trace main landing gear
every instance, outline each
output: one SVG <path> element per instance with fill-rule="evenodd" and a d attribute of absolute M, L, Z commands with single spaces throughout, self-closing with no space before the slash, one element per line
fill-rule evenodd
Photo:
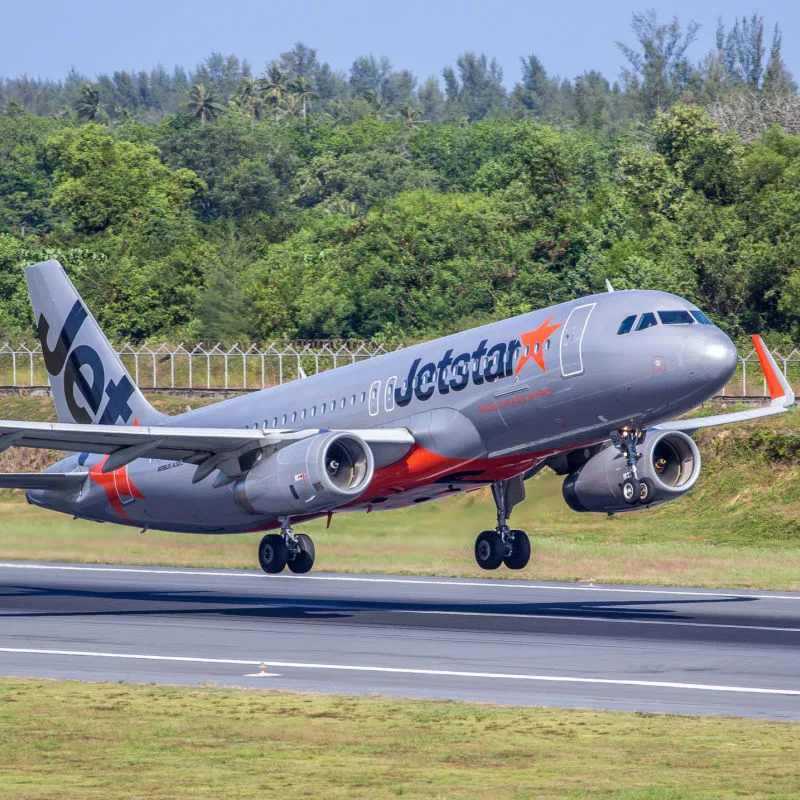
<path fill-rule="evenodd" d="M 619 452 L 625 456 L 627 469 L 620 487 L 623 498 L 626 503 L 632 505 L 639 503 L 646 504 L 650 501 L 653 491 L 653 484 L 648 478 L 639 478 L 638 469 L 638 462 L 642 457 L 637 448 L 644 440 L 647 431 L 636 429 L 623 429 L 618 431 L 612 431 L 610 437 L 613 445 Z"/>
<path fill-rule="evenodd" d="M 300 574 L 309 572 L 314 564 L 315 556 L 315 550 L 313 541 L 308 535 L 295 533 L 292 529 L 288 518 L 281 518 L 281 533 L 268 534 L 263 537 L 258 548 L 258 557 L 261 568 L 266 572 L 272 574 L 280 573 L 287 565 L 291 572 Z"/>
<path fill-rule="evenodd" d="M 492 492 L 497 509 L 497 528 L 493 531 L 487 530 L 478 535 L 475 544 L 475 558 L 479 567 L 488 570 L 497 569 L 503 562 L 510 569 L 516 570 L 523 569 L 529 563 L 531 551 L 529 538 L 526 533 L 520 530 L 513 530 L 508 527 L 507 521 L 513 507 L 524 498 L 524 487 L 521 476 L 512 479 L 493 481 Z"/>

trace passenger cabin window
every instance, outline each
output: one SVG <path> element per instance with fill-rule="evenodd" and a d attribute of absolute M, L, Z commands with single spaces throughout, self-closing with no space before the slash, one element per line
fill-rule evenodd
<path fill-rule="evenodd" d="M 648 312 L 643 314 L 636 328 L 636 331 L 640 331 L 658 324 L 655 314 Z"/>
<path fill-rule="evenodd" d="M 287 423 L 287 416 L 285 413 L 282 417 L 282 427 L 285 427 Z"/>
<path fill-rule="evenodd" d="M 617 334 L 622 335 L 629 333 L 632 329 L 637 315 L 630 315 L 623 320 L 618 329 Z"/>
<path fill-rule="evenodd" d="M 713 323 L 702 311 L 698 310 L 692 310 L 691 314 L 698 323 L 706 325 L 713 325 Z"/>
<path fill-rule="evenodd" d="M 662 324 L 668 325 L 681 324 L 694 324 L 694 319 L 688 311 L 684 310 L 679 310 L 675 311 L 659 311 L 658 316 Z"/>

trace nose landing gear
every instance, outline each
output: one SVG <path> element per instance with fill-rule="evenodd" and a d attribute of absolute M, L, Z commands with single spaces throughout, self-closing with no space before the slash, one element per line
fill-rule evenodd
<path fill-rule="evenodd" d="M 503 562 L 510 569 L 518 570 L 526 567 L 530 559 L 530 540 L 524 531 L 510 529 L 507 523 L 512 508 L 525 497 L 523 478 L 518 476 L 512 479 L 493 481 L 492 492 L 497 509 L 497 526 L 494 531 L 488 530 L 478 535 L 475 545 L 475 560 L 482 569 L 491 570 L 497 569 Z"/>
<path fill-rule="evenodd" d="M 652 486 L 649 481 L 640 481 L 638 470 L 638 462 L 642 457 L 637 448 L 644 440 L 647 431 L 636 429 L 623 429 L 611 431 L 610 438 L 613 445 L 619 452 L 625 456 L 627 467 L 627 472 L 620 486 L 623 499 L 628 504 L 632 505 L 639 502 L 646 503 L 652 493 Z"/>
<path fill-rule="evenodd" d="M 258 558 L 261 569 L 270 574 L 280 573 L 287 565 L 289 570 L 297 574 L 307 573 L 312 568 L 315 558 L 315 548 L 312 539 L 308 535 L 295 533 L 291 527 L 289 518 L 281 518 L 281 534 L 268 534 L 263 537 L 258 548 Z"/>

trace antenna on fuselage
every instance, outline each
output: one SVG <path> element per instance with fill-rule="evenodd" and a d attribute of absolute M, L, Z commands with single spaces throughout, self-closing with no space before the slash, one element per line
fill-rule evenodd
<path fill-rule="evenodd" d="M 614 291 L 613 287 L 609 279 L 607 278 L 606 277 L 605 282 L 607 292 L 613 293 Z"/>

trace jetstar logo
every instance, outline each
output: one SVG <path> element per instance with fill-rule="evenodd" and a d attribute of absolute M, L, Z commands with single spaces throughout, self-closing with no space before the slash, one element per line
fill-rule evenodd
<path fill-rule="evenodd" d="M 127 467 L 122 467 L 112 472 L 104 473 L 101 469 L 109 456 L 105 456 L 102 461 L 90 469 L 89 478 L 103 489 L 112 508 L 125 522 L 131 522 L 124 509 L 123 505 L 136 499 L 145 499 L 142 494 L 129 477 Z"/>
<path fill-rule="evenodd" d="M 83 344 L 73 347 L 74 341 L 89 313 L 78 299 L 70 311 L 59 334 L 55 347 L 51 350 L 48 343 L 50 326 L 44 315 L 40 315 L 37 326 L 46 367 L 50 375 L 55 376 L 64 371 L 64 392 L 67 404 L 74 420 L 79 423 L 90 424 L 99 411 L 104 393 L 109 398 L 102 415 L 97 421 L 101 424 L 115 424 L 118 417 L 125 423 L 131 418 L 132 411 L 128 403 L 135 390 L 129 379 L 125 375 L 116 383 L 111 379 L 106 384 L 104 367 L 101 357 L 93 347 Z M 77 402 L 74 390 L 76 386 L 92 413 Z M 81 370 L 88 366 L 92 376 L 91 383 Z"/>
<path fill-rule="evenodd" d="M 438 362 L 432 361 L 420 366 L 422 359 L 415 359 L 403 384 L 395 388 L 395 404 L 401 407 L 408 405 L 414 396 L 421 401 L 429 400 L 437 390 L 441 395 L 464 390 L 470 381 L 477 386 L 503 378 L 517 375 L 529 360 L 533 360 L 542 371 L 546 371 L 544 356 L 547 341 L 553 333 L 561 327 L 562 323 L 552 324 L 552 315 L 536 329 L 508 342 L 501 342 L 487 348 L 488 340 L 483 339 L 472 353 L 466 352 L 453 357 L 454 351 L 450 348 Z M 514 364 L 516 353 L 522 351 L 515 369 Z"/>

